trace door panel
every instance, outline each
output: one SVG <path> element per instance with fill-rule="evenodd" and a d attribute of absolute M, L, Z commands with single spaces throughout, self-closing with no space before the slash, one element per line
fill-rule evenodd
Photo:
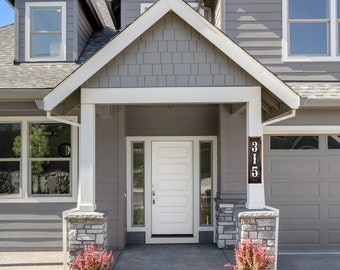
<path fill-rule="evenodd" d="M 193 235 L 193 153 L 193 143 L 190 141 L 176 141 L 168 142 L 165 141 L 161 142 L 152 142 L 152 235 Z"/>

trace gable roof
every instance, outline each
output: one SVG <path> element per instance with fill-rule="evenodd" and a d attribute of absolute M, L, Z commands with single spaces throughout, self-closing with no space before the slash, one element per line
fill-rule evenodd
<path fill-rule="evenodd" d="M 272 73 L 218 29 L 207 21 L 197 12 L 191 8 L 188 4 L 181 0 L 159 0 L 150 8 L 123 31 L 72 74 L 62 82 L 51 92 L 44 98 L 44 110 L 51 110 L 59 104 L 63 100 L 84 83 L 101 68 L 104 66 L 152 26 L 161 18 L 171 11 L 175 13 L 189 25 L 203 36 L 209 41 L 259 82 L 273 94 L 293 109 L 297 109 L 299 105 L 299 96 Z"/>

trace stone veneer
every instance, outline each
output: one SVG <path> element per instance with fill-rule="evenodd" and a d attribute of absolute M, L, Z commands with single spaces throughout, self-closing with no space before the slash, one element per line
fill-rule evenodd
<path fill-rule="evenodd" d="M 219 248 L 233 248 L 237 243 L 237 239 L 236 235 L 237 227 L 236 223 L 237 221 L 237 216 L 235 216 L 235 210 L 237 213 L 237 209 L 245 209 L 246 200 L 242 199 L 233 199 L 229 200 L 225 199 L 216 199 L 216 217 L 217 221 L 216 232 L 216 242 Z"/>
<path fill-rule="evenodd" d="M 248 238 L 252 239 L 253 243 L 257 245 L 261 245 L 267 249 L 272 254 L 277 255 L 277 243 L 276 234 L 277 226 L 276 221 L 280 213 L 269 210 L 250 210 L 245 208 L 245 200 L 235 200 L 216 199 L 216 207 L 217 213 L 216 217 L 217 221 L 216 236 L 216 241 L 219 248 L 234 248 L 234 246 L 239 244 L 243 239 Z M 268 268 L 269 269 L 275 269 L 275 264 Z"/>
<path fill-rule="evenodd" d="M 237 228 L 236 235 L 238 243 L 246 238 L 250 238 L 254 244 L 264 246 L 271 254 L 275 255 L 277 254 L 276 237 L 276 231 L 277 229 L 276 224 L 276 220 L 279 216 L 279 213 L 277 212 L 266 210 L 253 210 L 245 209 L 237 213 Z M 272 266 L 266 269 L 275 269 L 275 263 Z"/>
<path fill-rule="evenodd" d="M 95 245 L 95 249 L 98 250 L 101 248 L 105 251 L 107 244 L 107 219 L 106 214 L 98 212 L 82 212 L 79 211 L 70 213 L 65 217 L 67 230 L 66 234 L 67 236 L 67 263 L 69 267 L 75 260 L 77 253 L 83 251 L 85 246 L 93 244 Z"/>

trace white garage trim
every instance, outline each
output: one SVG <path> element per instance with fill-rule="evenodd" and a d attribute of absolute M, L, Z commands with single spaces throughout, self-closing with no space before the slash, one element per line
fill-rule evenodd
<path fill-rule="evenodd" d="M 316 134 L 339 134 L 340 132 L 340 125 L 326 125 L 324 126 L 264 126 L 263 128 L 263 132 L 264 134 L 273 135 L 280 135 L 299 134 L 303 135 Z"/>

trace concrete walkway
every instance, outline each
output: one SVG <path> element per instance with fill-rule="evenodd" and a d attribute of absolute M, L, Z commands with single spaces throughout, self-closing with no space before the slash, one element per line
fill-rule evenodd
<path fill-rule="evenodd" d="M 0 269 L 3 270 L 64 270 L 62 263 L 63 259 L 63 253 L 60 251 L 56 251 L 52 252 L 0 252 Z"/>
<path fill-rule="evenodd" d="M 112 270 L 165 270 L 169 269 L 174 270 L 226 270 L 223 265 L 229 262 L 234 263 L 234 254 L 233 250 L 223 250 L 219 249 L 214 245 L 177 244 L 175 245 L 129 245 L 123 250 L 114 250 L 115 261 Z M 55 252 L 0 252 L 0 270 L 63 270 L 62 264 L 63 256 L 61 251 Z M 323 254 L 315 253 L 280 253 L 278 260 L 278 270 L 318 270 L 322 269 L 329 270 L 340 270 L 340 253 L 337 252 Z"/>

